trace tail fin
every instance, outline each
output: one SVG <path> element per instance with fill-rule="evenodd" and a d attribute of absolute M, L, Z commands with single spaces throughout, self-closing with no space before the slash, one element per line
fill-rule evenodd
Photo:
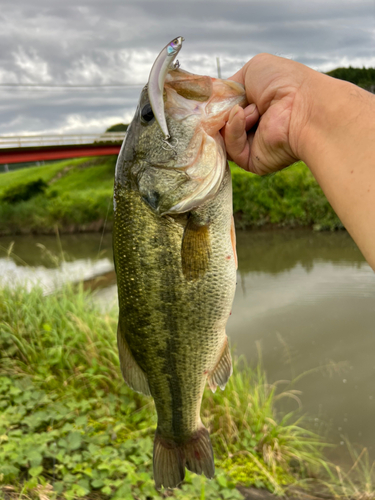
<path fill-rule="evenodd" d="M 208 478 L 212 478 L 215 472 L 214 459 L 212 447 L 207 429 L 202 425 L 191 437 L 190 439 L 182 444 L 177 443 L 168 439 L 164 439 L 156 430 L 154 445 L 154 454 L 153 459 L 154 477 L 156 488 L 160 489 L 162 485 L 165 488 L 176 488 L 183 480 L 185 476 L 185 467 L 196 474 L 203 474 Z"/>

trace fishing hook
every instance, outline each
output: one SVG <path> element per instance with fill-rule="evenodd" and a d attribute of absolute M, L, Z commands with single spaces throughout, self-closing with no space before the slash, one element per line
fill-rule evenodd
<path fill-rule="evenodd" d="M 170 136 L 168 136 L 161 142 L 163 142 L 162 147 L 163 149 L 168 151 L 170 149 L 174 151 L 178 145 L 179 142 L 177 138 L 171 139 L 174 141 L 174 145 L 169 142 Z"/>

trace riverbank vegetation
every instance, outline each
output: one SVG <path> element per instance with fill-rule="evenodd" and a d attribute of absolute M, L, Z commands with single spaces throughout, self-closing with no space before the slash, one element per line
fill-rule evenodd
<path fill-rule="evenodd" d="M 332 230 L 344 228 L 342 224 L 333 210 L 317 182 L 309 170 L 303 162 L 298 162 L 288 168 L 274 174 L 262 177 L 249 173 L 235 165 L 231 165 L 233 185 L 233 209 L 237 226 L 242 228 L 272 226 L 277 227 L 311 227 L 317 230 Z"/>
<path fill-rule="evenodd" d="M 113 182 L 116 157 L 102 157 L 98 158 L 68 160 L 37 167 L 31 167 L 6 173 L 0 175 L 0 234 L 51 233 L 57 229 L 61 232 L 72 232 L 110 230 L 112 226 L 113 215 L 112 208 Z M 343 227 L 314 178 L 306 166 L 301 162 L 275 174 L 263 178 L 246 172 L 232 164 L 234 212 L 237 227 L 243 228 L 260 227 L 311 227 L 318 230 L 325 229 L 334 230 Z"/>
<path fill-rule="evenodd" d="M 343 80 L 348 81 L 373 92 L 375 91 L 375 68 L 364 68 L 366 67 L 358 68 L 350 67 L 340 67 L 326 73 L 327 75 Z"/>
<path fill-rule="evenodd" d="M 182 488 L 168 493 L 155 491 L 152 476 L 152 452 L 156 418 L 152 400 L 130 390 L 121 379 L 115 337 L 117 319 L 116 310 L 102 315 L 86 291 L 67 288 L 47 297 L 38 287 L 29 291 L 20 289 L 0 289 L 0 499 L 37 498 L 44 500 L 57 498 L 118 499 L 155 499 L 169 497 L 185 500 L 192 499 L 243 499 L 238 487 L 266 488 L 278 496 L 294 488 L 306 489 L 311 483 L 324 489 L 325 498 L 371 499 L 374 489 L 374 467 L 365 461 L 366 454 L 354 456 L 357 468 L 362 466 L 363 485 L 350 476 L 348 481 L 343 471 L 328 464 L 324 457 L 324 440 L 309 429 L 309 420 L 297 409 L 284 415 L 278 411 L 278 401 L 283 398 L 299 399 L 299 395 L 293 388 L 280 390 L 281 384 L 268 382 L 261 364 L 253 368 L 239 361 L 224 392 L 205 392 L 202 409 L 202 417 L 211 434 L 215 454 L 217 473 L 212 482 L 188 472 Z"/>

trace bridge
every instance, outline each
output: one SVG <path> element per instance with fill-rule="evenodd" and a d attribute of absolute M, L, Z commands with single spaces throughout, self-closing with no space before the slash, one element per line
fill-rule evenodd
<path fill-rule="evenodd" d="M 71 158 L 95 156 L 118 155 L 122 142 L 127 132 L 112 132 L 110 133 L 97 134 L 65 135 L 45 135 L 23 136 L 0 136 L 0 164 L 7 164 Z"/>

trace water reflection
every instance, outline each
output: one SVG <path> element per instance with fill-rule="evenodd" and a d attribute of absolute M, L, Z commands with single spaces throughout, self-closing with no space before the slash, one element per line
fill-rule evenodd
<path fill-rule="evenodd" d="M 5 237 L 0 238 L 0 286 L 7 286 L 25 285 L 29 287 L 39 283 L 47 293 L 67 282 L 72 281 L 87 280 L 95 276 L 100 276 L 113 270 L 113 262 L 111 242 L 111 236 L 94 234 L 86 234 L 82 235 L 70 235 L 59 238 L 52 236 L 27 236 Z"/>
<path fill-rule="evenodd" d="M 276 274 L 293 268 L 300 264 L 306 272 L 310 271 L 315 263 L 322 261 L 337 264 L 341 263 L 345 265 L 351 264 L 358 268 L 364 264 L 365 260 L 350 236 L 345 231 L 316 233 L 316 232 L 303 230 L 285 231 L 237 231 L 237 248 L 239 263 L 239 270 L 240 274 L 259 271 L 272 274 Z"/>
<path fill-rule="evenodd" d="M 302 391 L 302 402 L 307 413 L 321 417 L 330 424 L 329 436 L 337 443 L 342 442 L 342 434 L 347 435 L 351 441 L 364 444 L 375 454 L 375 432 L 373 427 L 375 404 L 375 283 L 374 274 L 347 233 L 317 233 L 302 231 L 290 232 L 238 232 L 239 280 L 231 318 L 228 324 L 228 333 L 238 352 L 245 355 L 250 361 L 257 361 L 257 344 L 261 346 L 263 361 L 270 380 L 290 380 L 303 373 L 310 372 L 296 384 L 296 388 Z"/>
<path fill-rule="evenodd" d="M 84 234 L 62 235 L 60 237 L 45 235 L 23 235 L 0 237 L 0 258 L 5 258 L 11 248 L 10 259 L 18 266 L 42 266 L 46 268 L 55 268 L 63 261 L 68 262 L 72 262 L 80 259 L 94 261 L 102 258 L 106 258 L 113 262 L 112 245 L 112 241 L 111 234 L 83 233 Z"/>

